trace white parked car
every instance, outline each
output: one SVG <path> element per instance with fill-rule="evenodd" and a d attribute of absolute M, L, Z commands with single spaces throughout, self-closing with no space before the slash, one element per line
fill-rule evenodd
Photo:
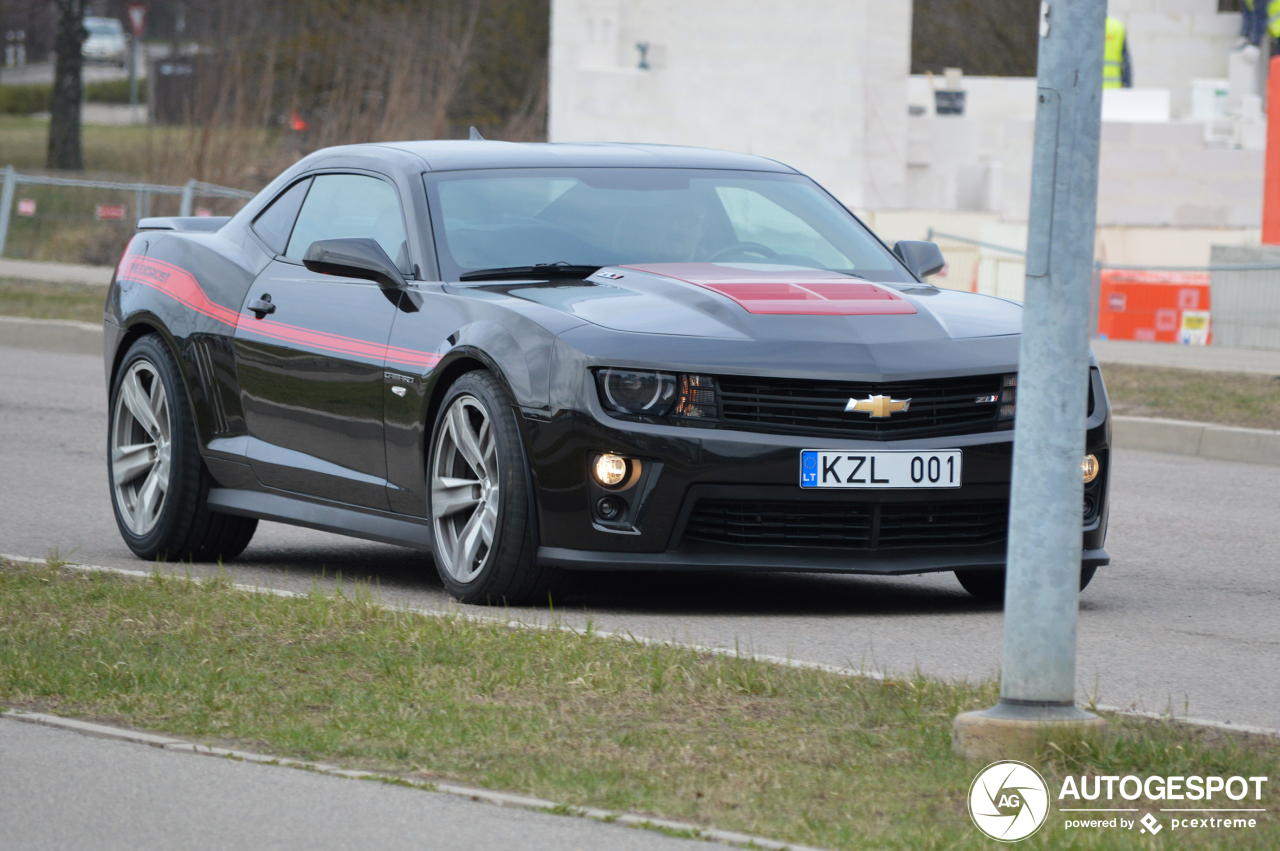
<path fill-rule="evenodd" d="M 113 18 L 93 17 L 86 17 L 83 23 L 88 34 L 83 44 L 82 53 L 84 60 L 94 62 L 110 62 L 125 68 L 128 47 L 121 21 Z"/>

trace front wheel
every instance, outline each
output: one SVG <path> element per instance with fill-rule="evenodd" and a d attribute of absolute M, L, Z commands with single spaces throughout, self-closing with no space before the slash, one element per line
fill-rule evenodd
<path fill-rule="evenodd" d="M 956 577 L 967 592 L 976 598 L 985 602 L 1003 603 L 1006 577 L 1005 570 L 979 570 L 955 571 Z M 1082 592 L 1091 581 L 1096 571 L 1097 566 L 1081 566 L 1080 589 Z"/>
<path fill-rule="evenodd" d="M 520 605 L 544 603 L 560 582 L 561 572 L 536 564 L 537 536 L 529 477 L 512 400 L 498 379 L 486 370 L 464 374 L 447 391 L 435 423 L 429 456 L 430 510 L 436 567 L 447 590 L 458 600 L 469 603 Z"/>

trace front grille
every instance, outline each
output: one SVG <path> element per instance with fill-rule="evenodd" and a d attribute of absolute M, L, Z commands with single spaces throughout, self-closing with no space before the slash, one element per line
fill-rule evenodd
<path fill-rule="evenodd" d="M 996 428 L 998 403 L 976 401 L 1001 394 L 1001 374 L 967 377 L 879 383 L 819 381 L 731 376 L 718 377 L 723 421 L 733 427 L 774 433 L 837 437 L 900 439 L 982 432 Z M 908 410 L 875 419 L 862 412 L 845 412 L 846 402 L 879 395 L 911 401 Z"/>
<path fill-rule="evenodd" d="M 698 499 L 684 531 L 684 539 L 730 545 L 806 547 L 831 547 L 855 550 L 869 550 L 929 546 L 997 544 L 1007 539 L 1009 500 L 999 499 L 921 503 L 861 503 L 794 501 L 763 501 L 720 499 Z"/>

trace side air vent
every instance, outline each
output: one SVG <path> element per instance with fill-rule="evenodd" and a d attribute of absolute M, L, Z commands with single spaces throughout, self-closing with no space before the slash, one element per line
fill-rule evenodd
<path fill-rule="evenodd" d="M 212 348 L 216 344 L 208 336 L 196 336 L 193 342 L 194 358 L 212 422 L 215 435 L 229 434 L 230 429 L 216 374 Z"/>

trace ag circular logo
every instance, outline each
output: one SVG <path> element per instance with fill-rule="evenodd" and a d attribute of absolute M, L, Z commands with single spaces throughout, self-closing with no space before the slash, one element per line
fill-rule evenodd
<path fill-rule="evenodd" d="M 1047 785 L 1042 776 L 1032 767 L 1020 762 L 1008 760 L 991 764 L 980 772 L 971 785 L 968 800 L 969 812 L 976 826 L 989 837 L 999 841 L 1012 842 L 1024 839 L 1035 833 L 1046 821 L 1049 809 L 1049 794 Z"/>

